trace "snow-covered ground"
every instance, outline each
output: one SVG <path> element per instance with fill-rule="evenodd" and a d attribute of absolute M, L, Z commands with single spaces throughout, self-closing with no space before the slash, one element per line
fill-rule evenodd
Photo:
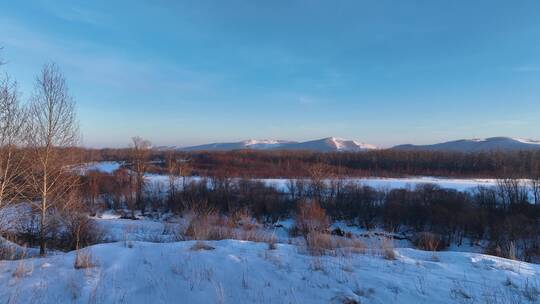
<path fill-rule="evenodd" d="M 112 173 L 116 170 L 120 168 L 122 164 L 120 162 L 112 161 L 105 161 L 103 162 L 97 162 L 89 163 L 81 165 L 78 169 L 80 170 L 81 174 L 84 174 L 89 171 L 100 171 L 106 173 Z"/>
<path fill-rule="evenodd" d="M 426 184 L 430 184 L 437 185 L 443 188 L 452 189 L 459 191 L 466 191 L 475 189 L 481 186 L 486 187 L 493 187 L 497 185 L 497 179 L 468 179 L 429 177 L 386 178 L 376 177 L 367 177 L 365 178 L 344 178 L 341 182 L 369 186 L 378 189 L 392 189 L 413 188 L 419 185 Z M 269 186 L 271 186 L 282 192 L 288 192 L 289 179 L 268 178 L 266 179 L 252 179 L 255 181 L 260 181 Z M 167 187 L 168 177 L 164 175 L 152 174 L 147 174 L 147 180 L 150 185 L 154 185 L 160 182 L 163 190 Z M 193 181 L 200 181 L 202 177 L 190 177 L 186 179 L 186 183 Z M 329 184 L 333 181 L 328 179 L 324 181 Z M 528 183 L 524 179 L 522 183 Z"/>
<path fill-rule="evenodd" d="M 390 178 L 370 177 L 364 178 L 347 178 L 343 179 L 343 183 L 350 183 L 368 186 L 378 189 L 396 189 L 412 187 L 413 188 L 418 185 L 427 184 L 431 184 L 438 185 L 443 188 L 452 189 L 462 191 L 470 190 L 480 186 L 491 187 L 497 185 L 497 179 L 467 179 L 463 178 L 459 179 L 453 178 L 425 177 Z M 282 191 L 287 191 L 288 179 L 259 179 L 268 185 L 273 186 Z M 332 180 L 325 180 L 329 184 Z"/>
<path fill-rule="evenodd" d="M 195 241 L 168 243 L 155 243 L 135 242 L 128 246 L 121 242 L 96 245 L 83 250 L 81 256 L 90 256 L 87 268 L 78 269 L 74 268 L 75 252 L 18 261 L 0 261 L 0 302 L 6 303 L 253 303 L 535 303 L 540 297 L 540 266 L 478 254 L 450 252 L 431 253 L 410 249 L 396 249 L 396 260 L 388 260 L 376 254 L 349 253 L 332 256 L 310 256 L 297 246 L 278 243 L 276 250 L 270 250 L 267 244 L 229 240 L 205 242 L 209 249 L 193 250 Z"/>

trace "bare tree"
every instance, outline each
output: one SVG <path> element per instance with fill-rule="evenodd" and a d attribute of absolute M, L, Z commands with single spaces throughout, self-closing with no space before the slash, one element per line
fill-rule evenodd
<path fill-rule="evenodd" d="M 523 184 L 521 180 L 514 178 L 504 178 L 497 181 L 497 187 L 498 195 L 503 205 L 503 206 L 507 207 L 513 204 L 528 203 L 528 196 L 527 185 Z"/>
<path fill-rule="evenodd" d="M 135 202 L 137 206 L 144 214 L 146 205 L 143 196 L 144 187 L 145 183 L 145 175 L 147 171 L 148 167 L 147 161 L 149 157 L 151 145 L 150 141 L 149 141 L 137 136 L 132 138 L 130 153 L 130 157 L 132 165 L 132 170 L 134 174 L 135 179 L 134 183 L 135 189 Z"/>
<path fill-rule="evenodd" d="M 169 209 L 173 207 L 176 201 L 177 187 L 177 181 L 179 177 L 179 167 L 174 152 L 170 151 L 166 154 L 166 168 L 168 179 L 168 199 Z"/>
<path fill-rule="evenodd" d="M 317 163 L 307 168 L 310 180 L 309 179 L 310 184 L 309 186 L 312 197 L 319 202 L 322 202 L 327 187 L 326 185 L 325 178 L 331 178 L 330 171 L 329 167 L 322 163 Z"/>
<path fill-rule="evenodd" d="M 179 174 L 182 178 L 182 190 L 185 190 L 186 186 L 186 177 L 192 174 L 192 167 L 190 163 L 190 158 L 183 158 L 178 160 L 177 159 L 178 167 L 178 172 Z"/>
<path fill-rule="evenodd" d="M 23 164 L 24 156 L 19 146 L 22 142 L 24 124 L 25 120 L 24 113 L 19 102 L 18 97 L 17 85 L 6 76 L 0 82 L 0 209 L 4 207 L 18 197 L 22 190 L 22 186 L 19 181 L 24 171 Z"/>
<path fill-rule="evenodd" d="M 67 202 L 71 191 L 76 187 L 77 183 L 76 177 L 69 168 L 69 147 L 75 146 L 78 142 L 79 135 L 74 100 L 69 94 L 64 76 L 55 63 L 44 65 L 40 75 L 36 78 L 35 91 L 29 106 L 29 130 L 28 143 L 31 156 L 31 169 L 28 176 L 28 182 L 36 207 L 40 214 L 39 234 L 40 254 L 44 256 L 46 248 L 46 237 L 49 212 L 60 207 L 63 202 Z"/>

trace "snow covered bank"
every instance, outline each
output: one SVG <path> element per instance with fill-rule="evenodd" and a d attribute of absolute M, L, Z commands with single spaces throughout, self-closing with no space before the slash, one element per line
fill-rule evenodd
<path fill-rule="evenodd" d="M 267 244 L 228 240 L 207 242 L 207 250 L 192 249 L 195 242 L 159 243 L 134 242 L 131 247 L 120 243 L 101 244 L 87 248 L 94 267 L 74 269 L 75 252 L 28 260 L 0 262 L 0 302 L 21 303 L 89 303 L 354 303 L 510 303 L 525 303 L 539 301 L 540 266 L 478 254 L 449 252 L 432 253 L 408 249 L 397 249 L 397 260 L 386 260 L 379 256 L 357 254 L 315 257 L 307 255 L 295 245 L 278 244 L 276 250 L 269 250 Z"/>

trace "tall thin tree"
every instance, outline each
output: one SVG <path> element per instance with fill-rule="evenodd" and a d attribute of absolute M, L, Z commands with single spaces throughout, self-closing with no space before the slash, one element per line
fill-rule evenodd
<path fill-rule="evenodd" d="M 25 119 L 24 112 L 19 102 L 19 96 L 16 82 L 10 80 L 9 76 L 6 76 L 0 80 L 0 209 L 4 207 L 20 196 L 23 188 L 20 178 L 24 172 L 24 168 L 22 164 L 24 159 L 23 150 L 19 148 L 23 138 L 24 125 Z"/>
<path fill-rule="evenodd" d="M 28 182 L 33 195 L 36 208 L 40 214 L 39 232 L 40 254 L 44 256 L 46 248 L 46 236 L 48 225 L 48 216 L 49 212 L 61 206 L 62 202 L 68 201 L 70 191 L 74 189 L 77 184 L 75 175 L 70 171 L 68 148 L 77 145 L 79 136 L 78 125 L 76 117 L 75 102 L 68 92 L 68 88 L 64 76 L 56 64 L 52 63 L 44 65 L 40 75 L 35 80 L 35 90 L 30 103 L 28 112 L 29 130 L 28 142 L 31 153 L 32 166 L 28 177 Z"/>
<path fill-rule="evenodd" d="M 132 168 L 132 172 L 134 173 L 135 203 L 136 205 L 141 211 L 143 214 L 145 212 L 146 204 L 143 197 L 143 193 L 145 184 L 145 175 L 148 169 L 148 165 L 147 163 L 150 151 L 151 145 L 150 141 L 149 141 L 137 136 L 132 138 L 132 142 L 130 148 L 130 156 Z M 133 208 L 132 211 L 133 214 Z"/>

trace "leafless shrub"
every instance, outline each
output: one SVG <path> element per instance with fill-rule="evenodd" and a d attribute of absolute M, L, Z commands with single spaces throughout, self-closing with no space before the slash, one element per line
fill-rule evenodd
<path fill-rule="evenodd" d="M 298 204 L 297 212 L 295 219 L 295 226 L 293 230 L 298 234 L 303 236 L 307 238 L 308 234 L 311 232 L 326 232 L 329 226 L 329 220 L 324 209 L 320 207 L 319 203 L 314 200 L 309 201 L 305 200 Z"/>
<path fill-rule="evenodd" d="M 211 211 L 200 211 L 196 212 L 192 212 L 193 217 L 192 218 L 185 233 L 186 237 L 196 240 L 215 240 L 232 239 L 259 242 L 275 242 L 275 237 L 267 232 L 255 229 L 255 225 L 235 225 L 227 216 L 221 216 L 215 212 Z M 243 222 L 252 223 L 255 221 L 247 216 L 243 216 Z"/>
<path fill-rule="evenodd" d="M 60 215 L 61 221 L 63 222 L 64 238 L 65 247 L 72 250 L 95 244 L 102 242 L 104 237 L 104 233 L 100 226 L 95 224 L 95 221 L 89 218 L 78 196 L 73 198 L 74 202 L 68 205 Z"/>
<path fill-rule="evenodd" d="M 247 208 L 243 208 L 239 210 L 232 213 L 232 215 L 227 219 L 229 219 L 228 223 L 230 228 L 241 228 L 244 230 L 253 230 L 257 228 L 257 224 L 255 220 Z"/>
<path fill-rule="evenodd" d="M 413 240 L 413 243 L 417 249 L 428 251 L 439 251 L 444 249 L 444 242 L 441 236 L 437 234 L 430 232 L 419 232 Z"/>
<path fill-rule="evenodd" d="M 192 239 L 199 240 L 219 239 L 223 239 L 222 234 L 222 230 L 225 225 L 220 225 L 220 219 L 218 214 L 212 210 L 201 210 L 191 212 L 192 218 L 186 230 L 186 236 Z"/>

